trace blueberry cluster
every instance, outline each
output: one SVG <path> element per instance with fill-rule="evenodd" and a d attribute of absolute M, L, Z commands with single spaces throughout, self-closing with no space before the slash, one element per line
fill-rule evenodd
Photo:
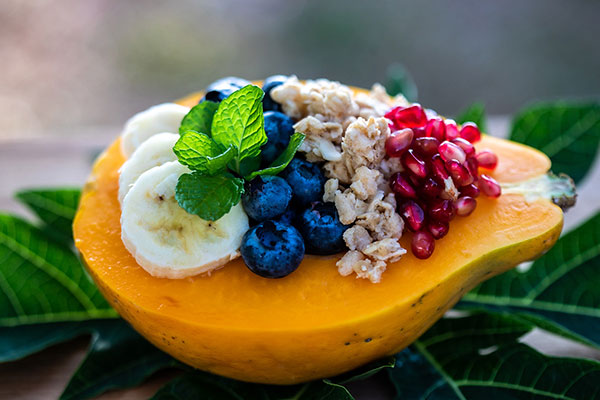
<path fill-rule="evenodd" d="M 265 278 L 279 278 L 289 275 L 298 267 L 305 253 L 321 255 L 334 254 L 343 251 L 346 247 L 342 236 L 347 227 L 341 223 L 335 206 L 331 203 L 322 203 L 325 178 L 319 166 L 299 158 L 294 158 L 280 176 L 259 176 L 246 183 L 245 192 L 242 198 L 242 205 L 254 224 L 242 239 L 241 254 L 246 264 L 251 271 Z M 268 140 L 262 149 L 262 165 L 269 165 L 285 150 L 294 131 L 292 119 L 281 112 L 281 106 L 272 99 L 270 93 L 273 88 L 283 83 L 287 77 L 279 74 L 268 78 L 264 81 L 263 88 L 265 95 L 263 99 L 264 125 Z M 219 102 L 250 82 L 239 78 L 229 77 L 215 82 L 209 86 L 202 101 L 212 101 Z"/>

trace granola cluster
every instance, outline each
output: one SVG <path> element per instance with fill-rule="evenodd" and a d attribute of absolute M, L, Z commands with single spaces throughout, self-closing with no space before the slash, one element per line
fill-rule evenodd
<path fill-rule="evenodd" d="M 398 261 L 406 251 L 398 242 L 404 227 L 403 220 L 396 212 L 396 199 L 386 183 L 392 173 L 403 170 L 398 160 L 386 158 L 385 142 L 390 133 L 387 119 L 383 117 L 386 111 L 395 106 L 408 104 L 404 97 L 390 98 L 381 85 L 375 84 L 369 93 L 355 93 L 345 85 L 324 79 L 302 82 L 293 76 L 283 84 L 273 89 L 271 95 L 274 100 L 281 104 L 284 112 L 299 121 L 294 125 L 295 130 L 305 134 L 306 138 L 299 150 L 305 153 L 307 160 L 311 162 L 322 162 L 326 177 L 324 201 L 335 203 L 341 222 L 346 225 L 352 225 L 343 236 L 349 250 L 337 264 L 340 274 L 345 276 L 354 273 L 358 276 L 378 283 L 388 263 Z"/>

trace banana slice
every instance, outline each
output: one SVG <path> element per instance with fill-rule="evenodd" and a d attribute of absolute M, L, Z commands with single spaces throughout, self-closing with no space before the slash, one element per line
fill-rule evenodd
<path fill-rule="evenodd" d="M 165 103 L 157 105 L 135 115 L 127 121 L 122 134 L 122 140 L 121 145 L 123 153 L 126 157 L 130 157 L 135 150 L 139 146 L 150 137 L 158 133 L 165 132 L 177 133 L 183 117 L 190 111 L 190 108 L 172 103 Z"/>
<path fill-rule="evenodd" d="M 177 157 L 173 151 L 173 147 L 179 138 L 179 134 L 169 133 L 158 133 L 145 141 L 136 149 L 128 160 L 121 167 L 119 173 L 119 202 L 122 203 L 125 196 L 131 187 L 142 173 L 154 167 L 168 162 L 177 160 Z"/>
<path fill-rule="evenodd" d="M 230 212 L 217 221 L 212 222 L 203 220 L 199 217 L 188 213 L 180 207 L 174 197 L 176 184 L 179 176 L 190 171 L 184 166 L 174 161 L 153 168 L 143 173 L 133 185 L 123 200 L 121 218 L 122 240 L 126 247 L 140 265 L 153 276 L 175 279 L 182 278 L 211 271 L 238 257 L 242 238 L 249 227 L 248 218 L 240 203 L 232 208 Z"/>

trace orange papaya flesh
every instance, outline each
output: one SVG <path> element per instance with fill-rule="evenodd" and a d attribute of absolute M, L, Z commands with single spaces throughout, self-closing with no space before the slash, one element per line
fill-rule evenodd
<path fill-rule="evenodd" d="M 455 218 L 446 237 L 436 242 L 436 249 L 431 258 L 419 261 L 409 253 L 396 263 L 389 265 L 380 283 L 340 276 L 335 265 L 340 256 L 306 256 L 297 271 L 285 278 L 276 280 L 264 279 L 250 272 L 239 258 L 209 275 L 173 280 L 153 277 L 143 270 L 123 245 L 120 235 L 120 206 L 117 198 L 119 169 L 124 160 L 118 138 L 99 158 L 84 189 L 74 224 L 75 242 L 92 277 L 112 306 L 138 331 L 155 345 L 183 362 L 199 369 L 245 381 L 274 384 L 292 384 L 339 374 L 381 357 L 398 352 L 419 337 L 469 290 L 482 281 L 507 270 L 548 250 L 556 241 L 562 228 L 562 210 L 547 199 L 528 200 L 519 194 L 506 194 L 495 200 L 479 196 L 476 210 L 468 218 Z M 499 165 L 490 175 L 502 183 L 523 181 L 545 174 L 551 165 L 549 159 L 537 150 L 500 139 L 484 136 L 477 149 L 489 148 L 499 155 Z M 190 105 L 197 103 L 199 95 L 193 95 L 181 102 Z M 410 248 L 410 233 L 401 239 L 404 248 Z"/>

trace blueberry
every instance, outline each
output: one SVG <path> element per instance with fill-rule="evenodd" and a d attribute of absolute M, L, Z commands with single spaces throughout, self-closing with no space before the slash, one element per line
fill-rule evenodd
<path fill-rule="evenodd" d="M 234 92 L 247 85 L 252 83 L 242 78 L 234 77 L 227 77 L 218 80 L 210 84 L 206 89 L 206 93 L 200 102 L 207 100 L 215 102 L 220 102 L 226 98 Z"/>
<path fill-rule="evenodd" d="M 292 190 L 287 182 L 278 176 L 258 176 L 246 184 L 245 192 L 242 197 L 242 204 L 248 216 L 257 221 L 262 221 L 275 218 L 285 212 L 292 198 Z"/>
<path fill-rule="evenodd" d="M 269 77 L 264 80 L 263 86 L 263 90 L 265 93 L 263 100 L 263 110 L 266 111 L 271 110 L 276 111 L 280 111 L 281 107 L 279 103 L 275 102 L 271 97 L 270 93 L 273 88 L 280 85 L 286 81 L 289 77 L 282 75 L 275 75 Z"/>
<path fill-rule="evenodd" d="M 304 211 L 300 217 L 299 228 L 306 243 L 307 253 L 311 254 L 326 255 L 338 253 L 346 249 L 343 234 L 349 226 L 343 225 L 340 221 L 335 205 L 332 203 L 314 202 L 309 208 Z"/>
<path fill-rule="evenodd" d="M 275 221 L 269 220 L 260 223 L 249 230 L 243 237 L 241 247 L 241 254 L 244 261 L 249 269 L 256 274 L 266 278 L 281 278 L 286 276 L 295 271 L 303 259 L 305 250 L 303 240 L 301 235 L 294 227 Z"/>
<path fill-rule="evenodd" d="M 325 178 L 318 165 L 296 158 L 290 162 L 286 169 L 281 174 L 291 187 L 296 202 L 302 205 L 321 200 L 324 192 L 324 188 Z"/>
<path fill-rule="evenodd" d="M 295 208 L 291 207 L 287 207 L 289 208 L 281 215 L 276 219 L 276 221 L 289 225 L 296 226 L 298 218 L 298 214 Z"/>
<path fill-rule="evenodd" d="M 270 165 L 285 149 L 289 145 L 290 136 L 294 133 L 293 122 L 291 118 L 281 112 L 273 111 L 268 111 L 264 113 L 264 128 L 269 141 L 263 146 L 262 151 L 263 163 L 266 165 Z"/>

